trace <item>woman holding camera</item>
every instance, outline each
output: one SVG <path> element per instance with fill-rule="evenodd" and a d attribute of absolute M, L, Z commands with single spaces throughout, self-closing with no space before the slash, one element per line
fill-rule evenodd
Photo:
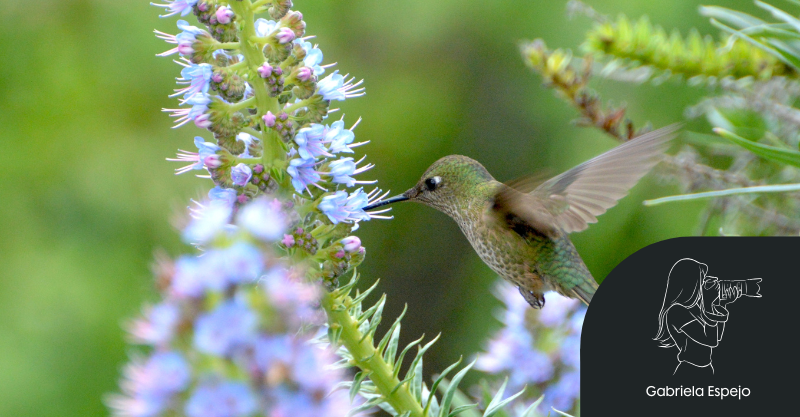
<path fill-rule="evenodd" d="M 666 292 L 659 316 L 659 330 L 654 340 L 658 341 L 661 347 L 667 348 L 675 346 L 680 350 L 677 356 L 679 363 L 673 374 L 682 373 L 713 373 L 712 358 L 712 351 L 718 344 L 724 334 L 725 324 L 729 315 L 726 305 L 738 299 L 741 289 L 732 290 L 736 293 L 720 299 L 720 283 L 716 277 L 707 276 L 708 266 L 689 258 L 679 260 L 674 264 L 669 274 Z"/>

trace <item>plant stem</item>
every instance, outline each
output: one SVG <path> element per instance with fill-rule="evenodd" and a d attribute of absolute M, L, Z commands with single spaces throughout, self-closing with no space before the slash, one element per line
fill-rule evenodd
<path fill-rule="evenodd" d="M 399 414 L 410 411 L 410 417 L 423 417 L 423 408 L 410 393 L 406 384 L 393 391 L 400 382 L 394 375 L 392 366 L 388 364 L 374 346 L 372 337 L 367 337 L 359 330 L 357 321 L 349 313 L 345 305 L 351 297 L 335 297 L 335 293 L 325 293 L 322 299 L 322 306 L 327 312 L 329 323 L 332 328 L 341 327 L 340 342 L 346 347 L 354 359 L 356 366 L 365 372 L 370 372 L 370 379 L 385 399 L 395 410 Z"/>

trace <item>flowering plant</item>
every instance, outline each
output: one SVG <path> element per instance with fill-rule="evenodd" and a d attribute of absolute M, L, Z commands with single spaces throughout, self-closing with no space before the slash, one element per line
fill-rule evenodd
<path fill-rule="evenodd" d="M 170 415 L 195 417 L 284 416 L 335 416 L 370 411 L 377 406 L 396 416 L 450 416 L 465 412 L 475 413 L 476 404 L 464 404 L 457 384 L 473 365 L 468 365 L 448 381 L 445 376 L 459 364 L 447 368 L 429 388 L 423 381 L 422 356 L 433 342 L 420 347 L 404 377 L 400 373 L 404 357 L 419 341 L 399 350 L 400 317 L 379 341 L 376 335 L 386 296 L 368 309 L 361 306 L 374 287 L 362 293 L 355 289 L 359 276 L 354 270 L 366 257 L 359 238 L 351 235 L 361 221 L 385 217 L 382 211 L 366 213 L 364 207 L 382 197 L 380 189 L 365 191 L 362 186 L 376 182 L 354 178 L 373 166 L 349 155 L 366 142 L 355 142 L 354 130 L 360 119 L 347 128 L 344 119 L 328 122 L 332 104 L 364 95 L 363 83 L 324 64 L 323 53 L 305 32 L 306 22 L 289 0 L 165 0 L 163 17 L 195 15 L 201 27 L 179 19 L 177 35 L 156 31 L 156 36 L 175 46 L 158 56 L 176 56 L 181 69 L 175 93 L 180 107 L 163 110 L 176 119 L 176 128 L 193 124 L 214 138 L 194 137 L 195 151 L 180 150 L 172 161 L 186 164 L 176 169 L 177 174 L 199 171 L 214 183 L 205 200 L 194 202 L 182 230 L 182 239 L 196 248 L 194 253 L 159 261 L 155 274 L 162 299 L 128 325 L 132 343 L 148 346 L 148 353 L 133 357 L 120 384 L 122 393 L 108 397 L 108 403 L 116 415 L 140 417 Z M 493 416 L 522 392 L 505 399 L 502 386 L 479 415 Z M 343 381 L 350 367 L 358 368 L 351 381 Z M 532 416 L 536 404 L 521 410 L 520 415 Z M 442 396 L 434 395 L 441 385 Z"/>

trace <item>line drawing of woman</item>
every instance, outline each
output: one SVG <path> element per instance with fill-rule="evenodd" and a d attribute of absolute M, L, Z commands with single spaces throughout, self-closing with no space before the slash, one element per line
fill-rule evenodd
<path fill-rule="evenodd" d="M 712 356 L 713 348 L 717 346 L 722 338 L 729 315 L 726 305 L 741 297 L 741 288 L 734 287 L 728 297 L 720 298 L 720 284 L 718 278 L 707 275 L 708 266 L 691 258 L 685 258 L 676 262 L 671 269 L 663 302 L 659 315 L 659 328 L 655 340 L 664 348 L 677 347 L 679 351 L 677 358 L 679 362 L 673 374 L 691 372 L 691 369 L 701 368 L 713 374 Z"/>

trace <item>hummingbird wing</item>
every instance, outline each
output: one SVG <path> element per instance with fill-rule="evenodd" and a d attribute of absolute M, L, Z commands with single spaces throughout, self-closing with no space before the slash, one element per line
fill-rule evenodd
<path fill-rule="evenodd" d="M 541 232 L 551 236 L 557 233 L 556 227 L 569 233 L 586 229 L 588 224 L 597 222 L 597 217 L 616 204 L 619 199 L 627 195 L 629 189 L 655 165 L 671 140 L 675 137 L 680 125 L 675 124 L 644 134 L 540 184 L 530 191 L 531 182 L 519 180 L 499 189 L 495 196 L 493 208 L 505 217 L 523 220 Z"/>

